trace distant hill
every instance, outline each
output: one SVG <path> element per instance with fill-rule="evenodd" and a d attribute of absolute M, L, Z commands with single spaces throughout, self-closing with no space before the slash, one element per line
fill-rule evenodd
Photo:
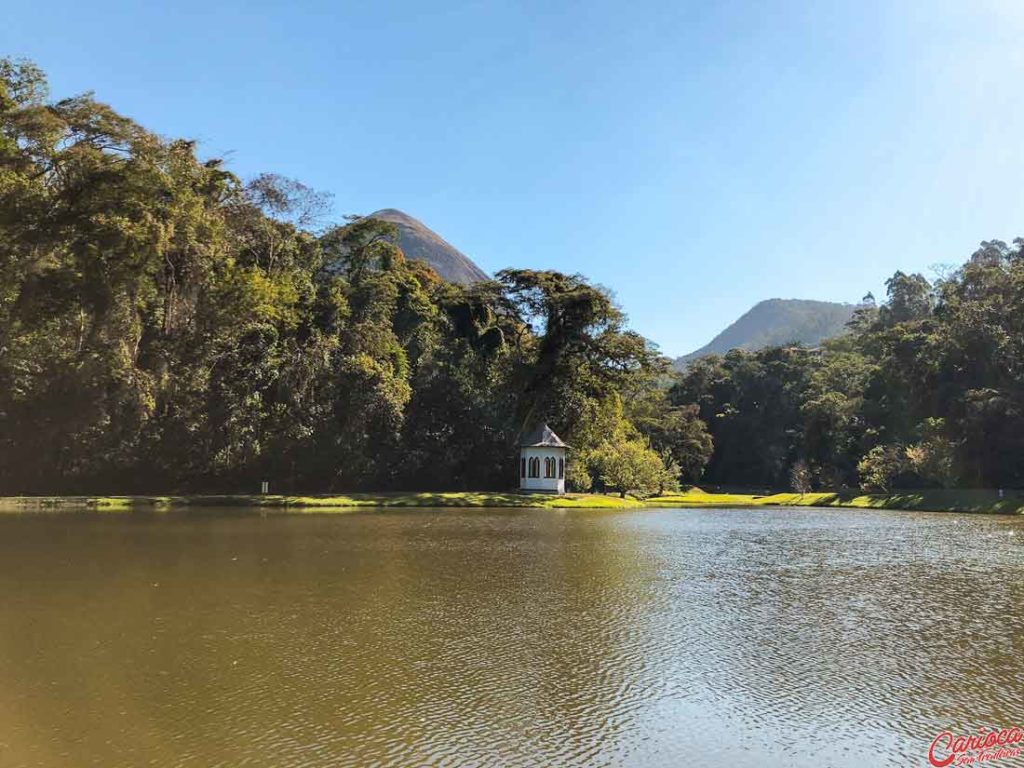
<path fill-rule="evenodd" d="M 399 228 L 398 244 L 407 258 L 421 260 L 427 263 L 445 280 L 464 285 L 489 279 L 488 275 L 466 256 L 418 220 L 397 209 L 382 209 L 371 214 L 367 217 L 394 223 Z"/>
<path fill-rule="evenodd" d="M 675 360 L 676 368 L 682 368 L 688 361 L 710 354 L 723 354 L 732 349 L 757 350 L 765 347 L 797 343 L 812 347 L 820 344 L 824 340 L 841 334 L 857 309 L 857 305 L 809 300 L 788 299 L 769 299 L 758 303 L 704 346 L 689 354 Z"/>

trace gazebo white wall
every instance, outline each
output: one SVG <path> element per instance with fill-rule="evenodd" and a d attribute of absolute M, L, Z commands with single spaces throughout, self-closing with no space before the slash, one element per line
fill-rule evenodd
<path fill-rule="evenodd" d="M 565 484 L 564 473 L 566 454 L 566 448 L 557 446 L 527 446 L 521 448 L 519 467 L 520 481 L 520 490 L 565 494 Z M 539 463 L 539 477 L 530 477 L 529 468 L 531 459 L 537 459 Z M 545 459 L 554 459 L 554 477 L 545 477 Z M 524 462 L 527 469 L 524 477 L 523 469 Z"/>

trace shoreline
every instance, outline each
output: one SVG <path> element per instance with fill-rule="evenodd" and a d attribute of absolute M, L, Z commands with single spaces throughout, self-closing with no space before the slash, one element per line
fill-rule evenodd
<path fill-rule="evenodd" d="M 618 509 L 723 507 L 744 508 L 767 507 L 823 507 L 1013 515 L 1024 514 L 1024 492 L 1006 491 L 1002 499 L 996 490 L 929 490 L 883 494 L 867 494 L 854 491 L 835 492 L 755 494 L 709 493 L 696 490 L 644 499 L 607 494 L 567 494 L 560 496 L 511 492 L 466 492 L 292 495 L 227 494 L 223 495 L 47 496 L 0 497 L 0 513 L 63 511 L 125 512 L 183 510 L 191 508 L 249 508 L 286 513 L 332 512 L 337 513 L 392 508 L 493 508 L 614 510 Z"/>

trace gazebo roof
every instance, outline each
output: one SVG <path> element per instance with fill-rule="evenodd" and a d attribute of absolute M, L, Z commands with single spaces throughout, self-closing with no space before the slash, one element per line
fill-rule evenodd
<path fill-rule="evenodd" d="M 553 447 L 570 448 L 553 431 L 547 424 L 538 424 L 534 429 L 524 434 L 519 447 Z"/>

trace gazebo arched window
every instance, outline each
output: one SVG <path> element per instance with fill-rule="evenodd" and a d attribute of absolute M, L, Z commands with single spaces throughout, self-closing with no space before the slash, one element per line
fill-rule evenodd
<path fill-rule="evenodd" d="M 519 488 L 525 492 L 533 491 L 565 494 L 567 450 L 569 447 L 546 424 L 540 423 L 519 436 Z"/>

